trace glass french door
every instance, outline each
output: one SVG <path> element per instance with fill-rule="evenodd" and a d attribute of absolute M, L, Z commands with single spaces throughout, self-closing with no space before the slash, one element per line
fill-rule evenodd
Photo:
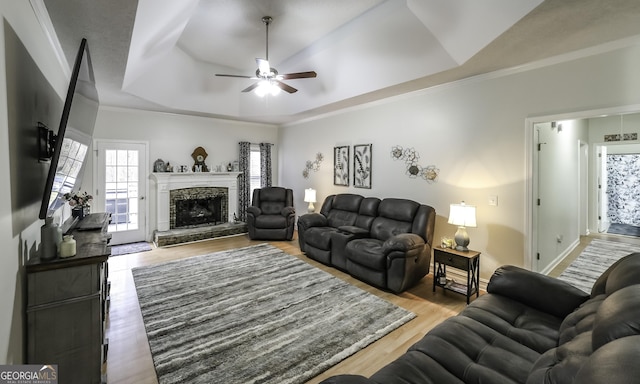
<path fill-rule="evenodd" d="M 103 211 L 111 213 L 111 221 L 108 232 L 112 234 L 111 244 L 116 245 L 146 240 L 147 226 L 147 221 L 146 217 L 147 205 L 145 198 L 147 189 L 146 175 L 147 165 L 147 143 L 118 142 L 114 141 L 98 141 L 96 146 L 98 151 L 97 162 L 97 195 L 93 200 L 97 200 Z"/>

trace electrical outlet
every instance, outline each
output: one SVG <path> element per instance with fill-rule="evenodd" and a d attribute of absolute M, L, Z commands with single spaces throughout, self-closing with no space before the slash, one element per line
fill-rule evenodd
<path fill-rule="evenodd" d="M 496 195 L 490 195 L 488 198 L 488 205 L 491 206 L 498 206 L 498 196 Z"/>

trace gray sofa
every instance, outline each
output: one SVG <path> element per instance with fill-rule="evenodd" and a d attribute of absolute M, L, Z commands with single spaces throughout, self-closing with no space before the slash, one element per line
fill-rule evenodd
<path fill-rule="evenodd" d="M 395 292 L 401 292 L 413 286 L 429 272 L 436 213 L 433 208 L 407 199 L 365 197 L 355 194 L 337 194 L 326 197 L 319 213 L 303 214 L 298 220 L 298 236 L 300 248 L 308 257 L 347 272 L 353 276 L 374 286 Z"/>
<path fill-rule="evenodd" d="M 600 276 L 589 295 L 560 280 L 512 266 L 505 266 L 496 270 L 491 279 L 486 294 L 477 299 L 456 316 L 449 318 L 430 331 L 403 355 L 368 378 L 356 375 L 340 375 L 324 380 L 323 384 L 367 384 L 470 383 L 583 384 L 596 383 L 619 384 L 640 383 L 640 252 L 623 257 Z"/>

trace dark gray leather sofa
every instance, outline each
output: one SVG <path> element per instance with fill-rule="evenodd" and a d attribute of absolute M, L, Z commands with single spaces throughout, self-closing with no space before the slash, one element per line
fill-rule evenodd
<path fill-rule="evenodd" d="M 267 187 L 260 189 L 254 189 L 252 199 L 252 205 L 247 208 L 247 220 L 248 234 L 251 239 L 264 240 L 292 240 L 293 234 L 295 227 L 295 210 L 293 204 L 293 190 L 281 187 Z"/>
<path fill-rule="evenodd" d="M 298 219 L 298 234 L 300 249 L 310 258 L 345 271 L 355 277 L 372 285 L 395 292 L 401 292 L 413 286 L 429 272 L 436 213 L 432 207 L 405 199 L 365 197 L 355 194 L 337 194 L 326 197 L 319 213 L 305 214 Z"/>
<path fill-rule="evenodd" d="M 596 383 L 619 384 L 640 383 L 640 252 L 623 257 L 599 277 L 589 295 L 559 280 L 512 266 L 504 266 L 495 271 L 488 286 L 488 293 L 473 302 L 459 314 L 444 321 L 429 332 L 403 355 L 380 370 L 368 379 L 362 376 L 348 375 L 335 376 L 322 382 L 326 384 L 369 384 L 468 383 L 585 384 Z"/>

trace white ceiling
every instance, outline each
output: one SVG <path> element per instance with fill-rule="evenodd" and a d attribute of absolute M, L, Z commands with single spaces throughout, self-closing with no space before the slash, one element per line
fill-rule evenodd
<path fill-rule="evenodd" d="M 72 64 L 82 36 L 88 38 L 101 104 L 107 105 L 280 124 L 475 75 L 522 64 L 640 34 L 640 0 L 348 0 L 88 0 L 45 0 L 44 4 L 67 61 Z M 250 79 L 215 77 L 216 73 L 254 75 L 256 68 L 255 58 L 265 58 L 265 26 L 260 19 L 264 16 L 274 17 L 269 29 L 269 61 L 280 73 L 317 71 L 317 78 L 286 80 L 287 84 L 299 89 L 297 93 L 260 98 L 254 94 L 239 92 L 255 81 Z"/>

